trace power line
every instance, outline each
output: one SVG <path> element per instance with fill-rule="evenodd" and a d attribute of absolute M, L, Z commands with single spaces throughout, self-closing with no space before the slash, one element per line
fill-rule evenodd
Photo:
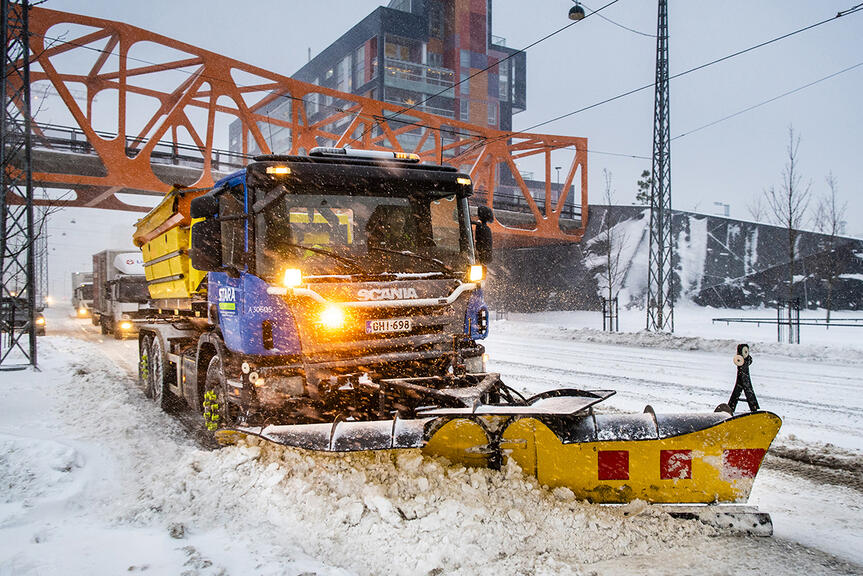
<path fill-rule="evenodd" d="M 671 80 L 743 54 L 816 27 L 841 17 L 863 10 L 863 4 L 858 4 L 829 18 L 703 64 L 671 76 Z M 491 140 L 484 140 L 483 144 L 513 137 L 565 118 L 603 105 L 653 87 L 655 83 L 650 83 L 573 111 L 536 124 L 523 130 L 508 133 Z M 755 108 L 759 107 L 856 68 L 863 64 L 859 63 L 777 96 L 673 137 L 672 140 L 683 137 L 737 116 Z M 474 137 L 480 136 L 473 133 L 460 131 L 454 128 L 445 129 L 406 120 L 396 120 L 402 124 L 441 131 L 454 135 Z M 72 41 L 41 34 L 45 39 L 62 44 L 66 44 L 113 56 L 113 52 Z M 577 23 L 575 21 L 534 42 L 509 56 L 509 58 L 532 47 Z M 588 153 L 645 159 L 651 159 L 643 155 L 587 150 Z M 152 66 L 158 66 L 166 63 L 158 63 L 127 55 L 126 59 Z M 350 113 L 342 107 L 317 102 L 318 106 L 343 113 Z M 588 14 L 585 18 L 595 14 L 603 18 L 599 12 L 620 0 L 615 0 Z M 279 93 L 280 97 L 308 104 L 303 98 Z M 454 87 L 494 67 L 489 66 L 457 83 Z M 408 108 L 404 108 L 395 114 L 398 115 L 424 103 L 427 99 Z M 202 74 L 202 78 L 212 81 L 222 80 Z M 192 76 L 194 72 L 181 69 L 174 69 Z M 239 89 L 252 86 L 236 84 Z"/>
<path fill-rule="evenodd" d="M 597 14 L 599 17 L 608 22 L 623 29 L 642 36 L 655 39 L 656 35 L 642 32 L 638 30 L 628 27 L 613 20 L 601 14 Z M 580 4 L 586 8 L 591 9 L 583 2 Z"/>
<path fill-rule="evenodd" d="M 676 140 L 713 126 L 780 99 L 789 96 L 825 81 L 863 66 L 863 61 L 847 67 L 828 75 L 802 85 L 778 95 L 771 97 L 760 102 L 746 107 L 733 113 L 717 119 L 700 126 L 673 136 L 671 140 Z M 602 154 L 650 160 L 650 157 L 632 154 L 604 152 L 588 150 L 589 153 Z"/>
<path fill-rule="evenodd" d="M 669 76 L 669 80 L 676 79 L 694 72 L 725 61 L 771 44 L 812 29 L 847 15 L 863 10 L 863 3 L 831 17 L 760 43 Z M 512 132 L 497 139 L 506 139 L 521 134 L 574 115 L 620 99 L 655 86 L 655 81 L 573 111 L 533 125 L 523 130 Z"/>
<path fill-rule="evenodd" d="M 803 90 L 807 88 L 857 68 L 863 66 L 863 61 L 853 65 L 783 93 L 742 109 L 738 111 L 698 127 L 674 136 L 671 140 L 675 140 L 694 133 L 730 119 L 752 110 Z"/>
<path fill-rule="evenodd" d="M 612 0 L 595 11 L 592 12 L 580 20 L 576 20 L 548 34 L 526 46 L 513 52 L 504 58 L 458 81 L 451 86 L 439 91 L 423 100 L 397 111 L 393 117 L 397 117 L 419 106 L 444 93 L 497 66 L 501 63 L 509 60 L 519 54 L 524 53 L 529 49 L 571 27 L 594 14 L 601 15 L 598 13 L 619 1 L 620 0 Z M 371 130 L 380 123 L 376 121 L 375 125 L 367 129 L 359 136 L 351 140 L 352 143 L 362 138 Z"/>

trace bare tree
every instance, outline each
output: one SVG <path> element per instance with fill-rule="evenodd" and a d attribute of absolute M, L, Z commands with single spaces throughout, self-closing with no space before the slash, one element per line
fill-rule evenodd
<path fill-rule="evenodd" d="M 840 202 L 838 195 L 838 183 L 831 171 L 826 178 L 827 185 L 829 190 L 819 199 L 815 219 L 816 229 L 826 236 L 822 246 L 822 250 L 824 266 L 824 279 L 827 285 L 826 312 L 826 320 L 829 325 L 832 306 L 833 288 L 840 271 L 840 262 L 836 252 L 839 242 L 839 236 L 843 233 L 844 219 L 847 206 L 847 202 Z"/>
<path fill-rule="evenodd" d="M 746 206 L 747 211 L 754 222 L 764 222 L 768 215 L 768 208 L 765 203 L 763 195 L 756 195 Z"/>
<path fill-rule="evenodd" d="M 626 235 L 616 226 L 614 221 L 615 211 L 613 207 L 614 195 L 612 183 L 612 173 L 606 169 L 603 169 L 605 211 L 598 236 L 593 247 L 594 254 L 601 255 L 601 284 L 605 285 L 600 287 L 606 292 L 609 303 L 615 298 L 625 276 L 626 270 L 621 264 L 621 254 L 625 247 L 627 240 Z"/>
<path fill-rule="evenodd" d="M 799 229 L 804 219 L 810 199 L 811 182 L 804 184 L 798 170 L 798 153 L 800 141 L 800 135 L 795 136 L 793 126 L 789 126 L 788 134 L 787 161 L 781 173 L 782 181 L 778 188 L 772 186 L 764 192 L 764 197 L 770 211 L 776 223 L 787 229 L 788 243 L 788 300 L 792 301 L 794 290 L 794 272 L 796 260 L 796 241 Z"/>

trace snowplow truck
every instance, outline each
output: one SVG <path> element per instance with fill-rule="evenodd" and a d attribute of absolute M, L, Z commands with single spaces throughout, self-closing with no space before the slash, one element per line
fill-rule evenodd
<path fill-rule="evenodd" d="M 276 443 L 325 452 L 416 449 L 466 465 L 498 467 L 510 457 L 545 486 L 567 486 L 580 498 L 601 502 L 625 502 L 637 498 L 653 502 L 740 502 L 746 499 L 762 459 L 779 428 L 779 418 L 768 412 L 736 415 L 724 410 L 702 414 L 595 414 L 593 406 L 615 393 L 609 390 L 556 389 L 526 398 L 487 370 L 483 342 L 489 331 L 489 313 L 482 294 L 484 267 L 476 255 L 491 255 L 490 208 L 481 206 L 475 223 L 470 213 L 471 177 L 450 167 L 421 164 L 415 154 L 316 147 L 306 156 L 261 156 L 208 189 L 175 188 L 137 224 L 133 242 L 142 249 L 152 314 L 139 333 L 139 373 L 146 393 L 167 409 L 182 401 L 200 413 L 205 427 L 219 439 L 237 434 L 254 435 Z"/>
<path fill-rule="evenodd" d="M 488 332 L 488 313 L 481 290 L 483 267 L 476 260 L 467 200 L 472 190 L 470 178 L 451 168 L 419 164 L 416 155 L 336 149 L 315 151 L 307 157 L 263 156 L 206 191 L 175 189 L 154 210 L 137 223 L 134 241 L 142 249 L 154 320 L 140 330 L 141 369 L 150 381 L 148 392 L 166 403 L 174 397 L 202 410 L 209 427 L 264 426 L 270 423 L 318 424 L 339 421 L 391 421 L 394 413 L 410 414 L 447 388 L 460 387 L 467 374 L 484 374 L 482 340 Z M 417 385 L 395 386 L 381 383 L 406 378 L 430 378 L 428 392 Z"/>

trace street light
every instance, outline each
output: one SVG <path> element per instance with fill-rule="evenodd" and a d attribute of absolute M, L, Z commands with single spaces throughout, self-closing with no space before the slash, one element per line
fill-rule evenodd
<path fill-rule="evenodd" d="M 574 6 L 570 8 L 568 16 L 570 20 L 579 21 L 585 18 L 585 12 L 583 8 L 577 0 L 574 0 L 575 4 Z"/>

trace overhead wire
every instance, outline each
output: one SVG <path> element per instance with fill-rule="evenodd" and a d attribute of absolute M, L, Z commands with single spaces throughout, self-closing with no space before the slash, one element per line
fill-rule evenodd
<path fill-rule="evenodd" d="M 862 3 L 836 15 L 754 45 L 669 76 L 669 80 L 673 80 L 755 50 L 834 21 L 843 16 L 863 10 Z M 527 128 L 518 131 L 510 132 L 490 141 L 492 142 L 513 137 L 574 115 L 626 97 L 644 90 L 655 87 L 656 83 L 652 82 L 578 109 L 535 124 Z"/>
<path fill-rule="evenodd" d="M 418 102 L 397 111 L 393 117 L 387 118 L 387 120 L 391 120 L 430 101 L 430 100 L 455 88 L 475 77 L 488 71 L 493 68 L 497 67 L 501 63 L 509 60 L 519 54 L 524 53 L 529 49 L 571 27 L 586 19 L 594 14 L 601 15 L 598 13 L 621 0 L 612 0 L 597 10 L 590 13 L 580 20 L 576 20 L 544 36 L 522 48 L 511 53 L 505 57 L 469 75 L 455 83 L 450 87 L 445 88 Z M 370 131 L 381 123 L 377 120 L 374 125 L 368 128 L 359 136 L 351 140 L 351 144 L 362 138 Z"/>
<path fill-rule="evenodd" d="M 735 112 L 671 137 L 671 142 L 700 131 L 736 117 L 785 97 L 792 95 L 813 86 L 858 68 L 863 67 L 863 61 L 852 65 L 782 93 L 741 109 Z M 639 159 L 650 160 L 651 157 L 643 155 L 621 153 L 603 152 L 588 149 L 588 153 L 609 155 L 634 158 Z M 575 149 L 570 146 L 563 149 Z"/>
<path fill-rule="evenodd" d="M 647 33 L 628 27 L 613 20 L 601 14 L 597 14 L 600 18 L 614 25 L 623 29 L 642 36 L 650 38 L 656 38 L 656 35 Z M 592 9 L 591 9 L 583 2 L 579 3 L 593 13 Z"/>
<path fill-rule="evenodd" d="M 744 54 L 795 35 L 812 29 L 837 19 L 863 10 L 863 4 L 858 4 L 831 17 L 694 67 L 670 76 L 668 80 L 675 79 Z M 570 112 L 533 125 L 522 130 L 509 132 L 492 139 L 484 139 L 481 143 L 473 144 L 472 149 L 479 145 L 510 138 L 574 115 L 626 97 L 655 86 L 655 81 Z M 697 128 L 675 136 L 672 140 L 691 134 L 816 84 L 863 65 L 860 63 L 787 92 Z M 406 120 L 398 120 L 399 123 L 440 131 L 459 136 L 478 137 L 476 133 L 460 131 L 454 128 L 444 128 Z M 45 35 L 40 35 L 46 39 L 62 44 L 66 44 L 110 55 L 118 55 L 113 52 L 72 41 Z M 507 57 L 508 59 L 563 31 L 579 21 L 575 21 L 541 38 Z M 650 157 L 633 154 L 596 151 L 587 150 L 591 153 L 646 159 Z M 451 89 L 446 89 L 396 113 L 396 116 L 412 109 Z M 159 66 L 167 63 L 158 63 L 127 55 L 127 59 L 151 66 Z M 479 74 L 486 72 L 502 61 L 478 71 L 453 85 L 457 86 Z M 318 106 L 347 114 L 349 110 L 341 107 L 317 102 Z M 595 14 L 601 17 L 600 11 L 614 4 L 620 0 L 613 0 L 597 10 L 586 15 L 585 19 Z M 303 98 L 286 94 L 279 94 L 280 97 L 308 104 Z M 211 81 L 222 80 L 201 73 L 202 78 Z M 195 72 L 181 69 L 173 69 L 191 75 Z M 237 88 L 248 88 L 254 86 L 237 84 Z M 362 137 L 371 127 L 359 137 L 350 141 L 353 142 Z M 393 116 L 385 120 L 394 120 Z"/>

